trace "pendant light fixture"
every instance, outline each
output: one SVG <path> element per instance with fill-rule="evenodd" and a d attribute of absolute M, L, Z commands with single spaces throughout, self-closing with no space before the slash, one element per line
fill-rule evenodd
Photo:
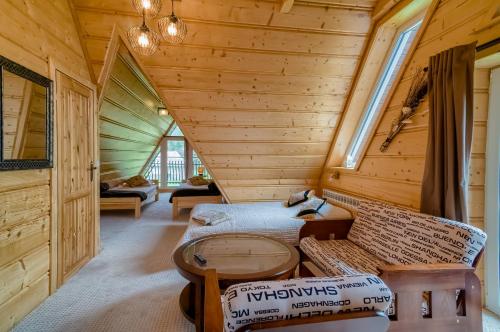
<path fill-rule="evenodd" d="M 145 23 L 146 11 L 144 8 L 142 13 L 143 17 L 143 22 L 141 26 L 137 26 L 133 27 L 128 31 L 127 36 L 130 43 L 133 49 L 137 52 L 142 55 L 149 56 L 153 54 L 157 51 L 160 41 L 160 36 L 154 31 L 150 29 Z"/>
<path fill-rule="evenodd" d="M 172 10 L 171 15 L 161 18 L 158 22 L 158 26 L 161 34 L 164 39 L 171 44 L 175 44 L 174 45 L 182 43 L 187 34 L 187 27 L 183 20 L 178 17 L 174 14 L 174 4 L 173 0 L 172 1 Z"/>
<path fill-rule="evenodd" d="M 143 12 L 145 13 L 146 17 L 151 18 L 153 18 L 157 16 L 161 9 L 162 5 L 162 4 L 161 0 L 132 0 L 132 3 L 134 7 L 139 14 L 143 14 Z"/>

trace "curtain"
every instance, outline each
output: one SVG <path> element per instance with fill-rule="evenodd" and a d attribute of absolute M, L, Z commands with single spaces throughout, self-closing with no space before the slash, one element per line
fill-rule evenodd
<path fill-rule="evenodd" d="M 467 200 L 468 192 L 468 180 L 473 124 L 473 80 L 476 43 L 451 48 L 431 57 L 429 63 L 428 81 L 429 101 L 429 125 L 427 150 L 421 197 L 421 212 L 458 221 L 468 222 Z"/>

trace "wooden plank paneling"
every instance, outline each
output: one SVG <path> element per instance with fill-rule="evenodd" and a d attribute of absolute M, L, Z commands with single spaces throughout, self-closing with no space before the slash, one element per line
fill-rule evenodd
<path fill-rule="evenodd" d="M 7 171 L 0 172 L 0 331 L 8 331 L 49 295 L 49 274 L 56 271 L 50 271 L 49 262 L 56 257 L 50 257 L 51 243 L 49 243 L 49 234 L 51 217 L 50 212 L 54 198 L 51 194 L 50 181 L 51 169 Z M 90 76 L 70 10 L 66 1 L 60 0 L 55 1 L 33 0 L 22 1 L 12 0 L 0 1 L 0 43 L 1 55 L 9 58 L 44 76 L 49 77 L 49 57 L 63 65 L 68 72 L 89 81 Z M 44 143 L 33 139 L 29 144 L 29 150 L 31 154 Z M 31 121 L 33 129 L 42 122 L 36 115 Z"/>
<path fill-rule="evenodd" d="M 393 141 L 386 152 L 380 152 L 379 147 L 385 138 L 393 120 L 398 114 L 409 87 L 416 66 L 426 66 L 429 57 L 450 47 L 471 42 L 479 38 L 480 43 L 492 38 L 491 34 L 498 34 L 500 28 L 498 25 L 479 35 L 472 32 L 493 1 L 455 0 L 448 0 L 441 2 L 421 40 L 400 83 L 396 88 L 395 92 L 369 145 L 366 155 L 362 161 L 358 171 L 346 173 L 341 171 L 339 180 L 333 177 L 334 170 L 327 165 L 322 180 L 323 186 L 362 197 L 381 200 L 418 210 L 420 206 L 421 180 L 423 175 L 428 131 L 428 104 L 426 99 L 422 104 L 412 122 Z M 486 122 L 488 110 L 489 69 L 476 69 L 474 75 L 474 119 L 472 153 L 469 171 L 469 198 L 468 205 L 470 217 L 469 223 L 484 228 L 484 174 L 486 135 Z M 478 268 L 478 276 L 483 277 L 483 268 Z"/>
<path fill-rule="evenodd" d="M 161 106 L 162 102 L 149 85 L 135 71 L 139 69 L 136 64 L 128 62 L 126 58 L 119 52 L 111 72 L 111 76 L 103 94 L 103 100 L 100 110 L 100 151 L 101 163 L 100 172 L 102 181 L 111 181 L 139 174 L 141 170 L 172 121 L 172 117 L 160 117 L 157 112 L 157 107 Z"/>
<path fill-rule="evenodd" d="M 182 45 L 169 45 L 162 42 L 156 55 L 140 58 L 141 63 L 185 135 L 216 179 L 229 200 L 242 198 L 237 194 L 238 182 L 229 182 L 240 176 L 253 181 L 276 179 L 296 180 L 300 183 L 316 183 L 343 105 L 372 22 L 371 11 L 376 1 L 371 0 L 296 1 L 289 13 L 279 13 L 278 2 L 258 0 L 212 1 L 184 0 L 176 5 L 176 12 L 189 24 L 188 34 Z M 114 25 L 125 31 L 139 19 L 127 0 L 108 2 L 92 0 L 74 0 L 89 57 L 95 69 L 100 70 L 104 62 L 106 48 Z M 281 189 L 285 182 L 277 182 L 275 195 L 270 188 L 263 190 L 246 187 L 245 192 L 254 190 L 259 193 L 248 198 L 279 199 L 290 189 Z M 119 171 L 106 168 L 106 177 L 133 171 L 133 167 L 121 167 Z M 136 145 L 142 138 L 131 135 Z M 123 129 L 116 137 L 125 138 Z M 127 100 L 127 96 L 121 93 L 120 100 Z"/>

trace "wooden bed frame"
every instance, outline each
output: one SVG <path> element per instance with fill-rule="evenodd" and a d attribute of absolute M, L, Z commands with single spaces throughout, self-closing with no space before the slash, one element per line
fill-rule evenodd
<path fill-rule="evenodd" d="M 195 205 L 205 203 L 220 204 L 224 203 L 221 195 L 216 196 L 197 196 L 175 197 L 172 198 L 172 217 L 175 218 L 179 215 L 180 210 L 184 208 L 193 208 Z"/>
<path fill-rule="evenodd" d="M 141 214 L 142 202 L 139 197 L 120 197 L 116 198 L 100 198 L 100 210 L 134 210 L 134 215 L 136 219 L 140 218 Z M 159 199 L 158 181 L 152 181 L 156 186 L 155 200 L 153 201 L 158 201 Z"/>

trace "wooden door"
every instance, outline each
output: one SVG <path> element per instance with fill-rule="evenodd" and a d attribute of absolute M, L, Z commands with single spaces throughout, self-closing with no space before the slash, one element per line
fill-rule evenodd
<path fill-rule="evenodd" d="M 59 231 L 58 254 L 59 285 L 81 268 L 93 255 L 95 216 L 95 200 L 93 159 L 94 153 L 94 108 L 92 90 L 64 74 L 57 72 L 57 96 L 58 164 Z"/>

